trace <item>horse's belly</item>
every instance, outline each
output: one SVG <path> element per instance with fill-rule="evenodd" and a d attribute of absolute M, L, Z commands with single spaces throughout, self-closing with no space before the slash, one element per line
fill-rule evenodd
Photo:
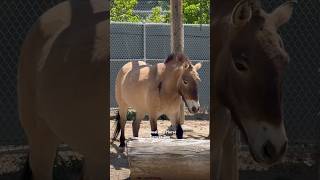
<path fill-rule="evenodd" d="M 147 106 L 146 97 L 146 93 L 142 90 L 137 90 L 135 91 L 132 87 L 130 92 L 130 90 L 123 91 L 123 98 L 125 102 L 128 106 L 133 108 L 136 109 L 143 109 L 145 110 Z"/>
<path fill-rule="evenodd" d="M 169 104 L 163 105 L 161 105 L 161 112 L 164 114 L 168 115 L 172 115 L 177 114 L 180 110 L 180 101 L 176 101 L 178 102 L 173 102 Z"/>

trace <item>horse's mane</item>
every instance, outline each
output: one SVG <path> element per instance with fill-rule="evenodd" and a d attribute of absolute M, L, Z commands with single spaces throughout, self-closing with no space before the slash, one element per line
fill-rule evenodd
<path fill-rule="evenodd" d="M 165 64 L 170 62 L 174 60 L 175 59 L 178 61 L 183 62 L 185 61 L 190 62 L 189 58 L 182 53 L 178 52 L 180 53 L 172 53 L 168 56 L 164 62 Z"/>

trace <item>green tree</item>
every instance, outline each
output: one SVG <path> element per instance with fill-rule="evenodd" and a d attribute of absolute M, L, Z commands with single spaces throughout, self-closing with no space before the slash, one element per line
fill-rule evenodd
<path fill-rule="evenodd" d="M 150 16 L 148 18 L 147 16 L 146 22 L 161 23 L 170 22 L 167 20 L 170 20 L 166 17 L 167 16 L 162 14 L 164 14 L 161 7 L 159 6 L 152 8 L 152 12 Z"/>
<path fill-rule="evenodd" d="M 191 24 L 207 24 L 211 21 L 209 21 L 209 15 L 210 1 L 208 0 L 184 0 L 183 3 L 184 22 L 184 23 Z"/>
<path fill-rule="evenodd" d="M 111 21 L 126 22 L 142 22 L 142 21 L 158 23 L 166 23 L 170 22 L 170 13 L 166 11 L 163 11 L 163 9 L 170 9 L 163 4 L 153 8 L 151 14 L 145 19 L 133 13 L 133 9 L 137 4 L 139 0 L 113 0 L 111 12 Z M 210 0 L 183 0 L 184 23 L 191 24 L 209 24 L 209 14 Z"/>
<path fill-rule="evenodd" d="M 135 15 L 134 16 L 133 10 L 134 8 L 137 4 L 137 0 L 114 0 L 112 1 L 111 16 L 111 21 L 124 22 L 141 22 L 142 19 L 139 16 Z"/>
<path fill-rule="evenodd" d="M 183 12 L 184 20 L 183 18 L 184 23 L 189 24 L 209 24 L 209 15 L 210 1 L 208 0 L 183 0 Z M 170 22 L 170 11 L 169 13 L 165 13 L 160 7 L 156 7 L 152 9 L 152 13 L 149 18 L 147 22 L 166 22 L 166 23 Z M 166 8 L 169 9 L 169 7 Z"/>

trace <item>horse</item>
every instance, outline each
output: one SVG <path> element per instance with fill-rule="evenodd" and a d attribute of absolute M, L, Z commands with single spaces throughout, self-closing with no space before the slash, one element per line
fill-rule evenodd
<path fill-rule="evenodd" d="M 289 57 L 286 51 L 281 38 L 277 32 L 278 28 L 288 22 L 292 14 L 295 2 L 291 1 L 286 2 L 269 13 L 263 10 L 259 1 L 248 0 L 232 1 L 217 0 L 213 7 L 214 18 L 211 25 L 213 41 L 212 51 L 213 71 L 213 107 L 214 113 L 213 134 L 213 161 L 212 174 L 215 180 L 234 180 L 238 179 L 237 135 L 236 128 L 238 127 L 243 134 L 249 146 L 250 152 L 256 162 L 266 166 L 272 165 L 280 160 L 286 152 L 288 141 L 285 128 L 283 116 L 282 87 L 285 69 L 289 61 Z"/>
<path fill-rule="evenodd" d="M 107 115 L 108 101 L 107 64 L 107 60 L 109 56 L 107 35 L 108 29 L 107 3 L 102 0 L 90 0 L 86 1 L 70 0 L 59 4 L 45 12 L 34 24 L 23 42 L 18 70 L 18 80 L 17 84 L 18 98 L 18 106 L 21 125 L 25 131 L 30 148 L 28 164 L 31 169 L 34 180 L 53 180 L 53 167 L 58 145 L 63 142 L 84 156 L 84 179 L 98 180 L 107 179 L 107 145 L 106 141 L 107 133 Z"/>
<path fill-rule="evenodd" d="M 142 120 L 147 112 L 150 120 L 151 130 L 151 136 L 158 136 L 157 125 L 157 119 L 161 114 L 166 114 L 172 124 L 177 126 L 176 135 L 178 139 L 183 139 L 183 131 L 181 127 L 182 121 L 180 115 L 180 105 L 183 100 L 189 111 L 192 113 L 198 112 L 200 106 L 198 98 L 198 91 L 197 89 L 200 78 L 197 72 L 201 67 L 201 62 L 193 65 L 187 56 L 181 53 L 171 53 L 164 62 L 151 66 L 142 61 L 135 61 L 125 64 L 120 70 L 117 75 L 115 89 L 115 95 L 117 103 L 119 107 L 119 120 L 112 139 L 115 140 L 121 130 L 120 143 L 120 147 L 125 147 L 125 135 L 124 131 L 128 107 L 131 107 L 136 110 L 136 118 L 133 122 L 133 136 L 138 138 L 141 118 Z"/>

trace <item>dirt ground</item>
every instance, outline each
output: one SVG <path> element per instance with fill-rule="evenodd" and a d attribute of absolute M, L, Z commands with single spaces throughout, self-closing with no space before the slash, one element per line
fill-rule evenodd
<path fill-rule="evenodd" d="M 252 157 L 248 151 L 242 151 L 239 153 L 240 171 L 240 180 L 318 180 L 320 177 L 320 166 L 315 163 L 315 156 L 309 153 L 294 150 L 291 152 L 289 151 L 283 161 L 283 162 L 269 168 L 263 168 L 253 161 Z M 78 154 L 71 151 L 60 151 L 54 167 L 54 180 L 78 180 L 82 173 L 82 167 L 81 156 Z M 22 151 L 21 153 L 9 154 L 0 154 L 0 180 L 19 180 L 26 179 L 27 170 L 26 167 L 27 154 Z M 130 173 L 129 166 L 126 153 L 121 151 L 118 147 L 120 141 L 116 141 L 115 143 L 110 145 L 110 180 L 118 180 L 129 179 Z M 186 120 L 184 126 L 184 138 L 204 139 L 208 136 L 209 130 L 209 121 L 205 120 Z M 142 121 L 139 137 L 150 137 L 150 126 L 149 121 Z M 170 124 L 170 122 L 166 120 L 158 120 L 158 128 L 160 136 L 165 134 L 165 132 Z M 127 139 L 132 137 L 132 130 L 131 125 L 132 121 L 128 121 L 126 127 L 126 137 Z M 110 134 L 112 134 L 115 127 L 114 121 L 110 121 Z M 174 134 L 171 138 L 175 138 Z"/>
<path fill-rule="evenodd" d="M 316 165 L 315 158 L 308 153 L 288 152 L 282 162 L 268 168 L 261 166 L 254 161 L 248 151 L 239 151 L 240 180 L 300 180 L 304 179 L 309 180 L 317 180 L 320 175 L 320 166 Z M 118 140 L 110 146 L 110 180 L 119 180 L 130 179 L 130 171 L 126 151 L 122 152 L 118 147 L 120 142 Z M 205 139 L 209 133 L 209 121 L 205 120 L 186 120 L 184 126 L 184 138 Z M 150 137 L 150 126 L 149 121 L 142 121 L 140 131 L 139 137 Z M 158 120 L 158 130 L 160 136 L 165 134 L 165 132 L 170 125 L 170 121 L 164 120 Z M 126 137 L 127 139 L 132 137 L 132 121 L 128 121 L 126 125 Z M 112 135 L 115 125 L 113 120 L 110 124 L 110 135 Z M 175 134 L 170 137 L 175 138 Z"/>
<path fill-rule="evenodd" d="M 119 144 L 118 139 L 115 143 L 110 145 L 110 180 L 119 180 L 128 179 L 130 175 L 129 165 L 127 159 L 127 155 L 125 151 L 123 152 L 118 148 Z M 182 127 L 184 130 L 184 138 L 201 139 L 205 139 L 209 134 L 209 121 L 203 120 L 187 120 Z M 142 121 L 140 126 L 139 137 L 143 137 L 145 138 L 150 137 L 150 121 Z M 159 136 L 164 136 L 167 129 L 171 124 L 169 120 L 158 120 L 158 128 Z M 127 139 L 132 137 L 132 121 L 128 121 L 126 125 L 126 129 L 125 133 Z M 110 135 L 112 136 L 113 131 L 115 127 L 114 121 L 111 121 L 110 126 Z M 176 138 L 175 135 L 172 135 L 171 138 Z"/>

